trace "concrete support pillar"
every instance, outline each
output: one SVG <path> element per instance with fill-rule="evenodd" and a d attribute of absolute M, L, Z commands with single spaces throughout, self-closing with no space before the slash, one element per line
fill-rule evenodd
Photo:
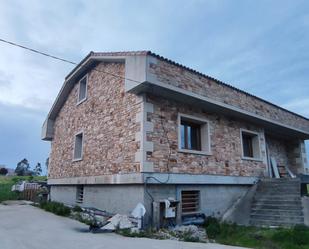
<path fill-rule="evenodd" d="M 160 228 L 160 202 L 153 202 L 152 204 L 153 208 L 152 215 L 152 224 L 153 228 L 158 229 Z"/>
<path fill-rule="evenodd" d="M 291 141 L 288 145 L 288 155 L 290 164 L 289 166 L 293 173 L 296 174 L 301 174 L 306 173 L 305 170 L 307 162 L 305 145 L 304 141 L 298 140 L 296 141 Z"/>

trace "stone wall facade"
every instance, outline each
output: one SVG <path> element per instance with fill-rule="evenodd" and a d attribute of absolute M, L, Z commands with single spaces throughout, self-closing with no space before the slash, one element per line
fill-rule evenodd
<path fill-rule="evenodd" d="M 250 112 L 281 123 L 290 126 L 301 129 L 305 131 L 309 131 L 309 120 L 302 117 L 291 113 L 276 106 L 270 104 L 255 97 L 251 96 L 233 88 L 217 82 L 213 79 L 205 77 L 182 67 L 161 59 L 153 57 L 150 61 L 149 71 L 158 81 L 175 86 L 212 99 Z"/>
<path fill-rule="evenodd" d="M 125 91 L 125 63 L 101 62 L 88 72 L 87 99 L 79 104 L 77 102 L 79 87 L 76 83 L 54 121 L 54 132 L 50 157 L 49 174 L 50 179 L 143 172 L 164 172 L 198 174 L 210 174 L 240 176 L 259 176 L 266 175 L 267 167 L 266 142 L 264 128 L 247 122 L 215 113 L 210 113 L 198 107 L 144 93 L 140 96 Z M 300 129 L 308 130 L 308 120 L 283 110 L 265 102 L 236 90 L 161 59 L 151 57 L 150 63 L 149 74 L 153 74 L 158 80 L 213 99 L 251 112 Z M 197 154 L 180 152 L 178 146 L 178 117 L 179 113 L 207 119 L 210 130 L 210 154 Z M 278 163 L 299 170 L 306 160 L 303 141 L 293 141 L 292 145 L 281 139 L 270 137 L 270 153 L 278 159 Z M 242 155 L 241 134 L 240 129 L 256 132 L 259 136 L 260 160 L 244 159 Z M 75 136 L 78 132 L 83 132 L 83 160 L 73 160 L 73 155 Z M 117 77 L 99 72 L 107 71 L 123 77 Z"/>
<path fill-rule="evenodd" d="M 267 143 L 269 156 L 275 158 L 276 161 L 278 165 L 291 167 L 290 166 L 291 163 L 288 156 L 289 150 L 289 149 L 287 145 L 288 142 L 285 140 L 281 138 L 270 136 L 272 135 L 266 135 L 266 139 Z"/>
<path fill-rule="evenodd" d="M 275 137 L 270 134 L 266 134 L 266 141 L 267 143 L 269 156 L 274 158 L 279 166 L 288 166 L 291 171 L 295 174 L 306 173 L 305 171 L 307 163 L 307 159 L 306 154 L 304 142 L 297 139 L 287 139 Z"/>
<path fill-rule="evenodd" d="M 78 84 L 75 85 L 58 115 L 54 124 L 54 137 L 52 141 L 49 169 L 49 178 L 60 178 L 109 174 L 139 172 L 140 170 L 140 163 L 135 161 L 135 154 L 139 150 L 140 142 L 135 140 L 136 134 L 140 129 L 141 124 L 136 121 L 136 116 L 141 110 L 141 106 L 140 99 L 136 95 L 125 92 L 123 79 L 100 73 L 95 70 L 91 70 L 88 74 L 87 95 L 87 99 L 77 106 Z M 83 159 L 79 161 L 73 161 L 73 154 L 75 135 L 82 130 L 84 135 L 83 154 Z M 95 69 L 112 72 L 119 75 L 124 75 L 124 63 L 100 63 Z"/>
<path fill-rule="evenodd" d="M 168 100 L 158 97 L 148 95 L 147 102 L 152 104 L 154 109 L 153 113 L 148 113 L 147 118 L 153 125 L 153 132 L 147 132 L 147 141 L 153 143 L 153 152 L 147 152 L 147 161 L 153 163 L 153 171 L 158 172 L 188 173 L 195 174 L 211 174 L 241 176 L 260 176 L 265 174 L 267 161 L 265 147 L 265 140 L 263 128 L 247 123 L 220 115 L 208 113 L 178 102 Z M 188 114 L 209 120 L 210 130 L 211 155 L 201 155 L 179 152 L 178 147 L 178 125 L 177 121 L 178 113 Z M 242 153 L 240 128 L 259 133 L 260 137 L 261 160 L 248 160 L 242 158 Z"/>

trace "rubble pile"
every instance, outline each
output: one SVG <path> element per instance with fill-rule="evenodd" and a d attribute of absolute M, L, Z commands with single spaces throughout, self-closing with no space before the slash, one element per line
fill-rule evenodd
<path fill-rule="evenodd" d="M 192 237 L 193 239 L 195 238 L 199 241 L 204 242 L 208 242 L 208 240 L 206 232 L 204 228 L 203 227 L 199 227 L 195 225 L 183 225 L 181 226 L 177 226 L 174 228 L 172 230 L 176 237 L 181 238 L 188 236 Z"/>

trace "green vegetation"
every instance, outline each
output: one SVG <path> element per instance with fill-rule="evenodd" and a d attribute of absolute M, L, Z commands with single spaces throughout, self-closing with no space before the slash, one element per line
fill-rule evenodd
<path fill-rule="evenodd" d="M 184 241 L 189 242 L 200 242 L 200 239 L 192 234 L 192 232 L 188 231 L 187 232 L 183 232 L 185 233 L 183 234 L 181 239 Z"/>
<path fill-rule="evenodd" d="M 215 239 L 219 243 L 228 245 L 239 246 L 261 249 L 309 249 L 309 228 L 304 226 L 296 226 L 292 228 L 275 228 L 277 229 L 250 227 L 240 226 L 233 224 L 219 223 L 216 219 L 210 218 L 205 225 L 207 233 L 210 239 Z"/>
<path fill-rule="evenodd" d="M 41 181 L 46 180 L 46 177 L 44 176 L 0 176 L 0 204 L 2 201 L 11 200 L 18 200 L 19 198 L 19 193 L 15 192 L 12 192 L 11 189 L 14 184 L 20 181 L 26 180 L 27 181 L 37 180 Z"/>
<path fill-rule="evenodd" d="M 128 237 L 137 237 L 144 238 L 161 239 L 165 239 L 165 236 L 157 234 L 155 230 L 150 229 L 138 231 L 131 231 L 131 229 L 119 229 L 115 232 L 123 236 Z"/>
<path fill-rule="evenodd" d="M 77 212 L 82 212 L 83 211 L 81 207 L 77 205 L 75 205 L 72 210 L 72 211 Z"/>
<path fill-rule="evenodd" d="M 64 216 L 66 217 L 70 215 L 71 213 L 71 209 L 68 207 L 61 203 L 50 201 L 52 202 L 41 202 L 38 206 L 46 211 L 51 212 L 55 214 L 60 216 Z"/>

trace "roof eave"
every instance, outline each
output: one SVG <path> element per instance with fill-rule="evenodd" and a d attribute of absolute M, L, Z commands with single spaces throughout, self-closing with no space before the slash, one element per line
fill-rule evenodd
<path fill-rule="evenodd" d="M 158 82 L 149 82 L 149 81 L 141 84 L 134 88 L 130 89 L 130 92 L 137 94 L 148 93 L 158 96 L 184 103 L 204 109 L 210 112 L 216 113 L 235 118 L 256 124 L 265 128 L 265 131 L 270 131 L 274 133 L 288 137 L 296 137 L 302 139 L 309 139 L 309 131 L 302 130 L 279 122 L 251 112 L 242 109 L 222 102 L 217 101 L 212 99 L 177 87 L 162 83 Z"/>

